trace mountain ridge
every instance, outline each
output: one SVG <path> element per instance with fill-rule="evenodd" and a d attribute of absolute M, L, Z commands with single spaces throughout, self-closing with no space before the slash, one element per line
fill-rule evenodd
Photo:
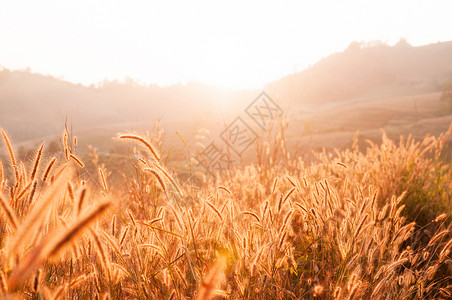
<path fill-rule="evenodd" d="M 106 81 L 97 87 L 70 83 L 50 76 L 32 73 L 28 70 L 13 71 L 3 68 L 0 72 L 0 127 L 6 128 L 16 142 L 57 134 L 62 130 L 66 117 L 79 131 L 114 124 L 122 124 L 151 122 L 161 118 L 165 121 L 176 121 L 205 120 L 211 122 L 234 117 L 249 104 L 260 91 L 254 90 L 237 90 L 215 87 L 196 82 L 162 87 L 154 85 L 144 86 L 127 79 L 124 83 L 116 81 Z M 380 98 L 423 94 L 441 91 L 442 84 L 452 81 L 452 41 L 416 47 L 412 46 L 401 40 L 398 44 L 391 46 L 380 43 L 369 44 L 354 42 L 344 51 L 332 54 L 306 69 L 267 84 L 263 89 L 286 109 L 289 105 L 297 109 L 302 105 L 321 105 Z"/>

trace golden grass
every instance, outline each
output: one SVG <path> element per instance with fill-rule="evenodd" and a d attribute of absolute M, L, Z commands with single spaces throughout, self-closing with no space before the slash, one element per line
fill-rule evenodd
<path fill-rule="evenodd" d="M 452 169 L 441 157 L 447 136 L 429 137 L 422 141 L 402 140 L 397 144 L 384 135 L 381 145 L 371 144 L 364 153 L 355 146 L 350 149 L 333 153 L 318 152 L 317 161 L 308 166 L 298 158 L 291 158 L 281 139 L 258 150 L 258 163 L 234 167 L 227 176 L 205 181 L 194 189 L 193 184 L 178 182 L 177 174 L 168 171 L 154 146 L 158 141 L 149 141 L 137 135 L 127 134 L 119 138 L 140 141 L 150 153 L 151 161 L 141 158 L 141 167 L 136 164 L 136 175 L 124 176 L 123 185 L 109 184 L 106 168 L 96 166 L 98 182 L 81 171 L 86 167 L 76 152 L 76 139 L 69 139 L 67 128 L 61 139 L 66 156 L 59 158 L 53 157 L 44 169 L 40 161 L 47 160 L 42 143 L 30 168 L 15 157 L 11 142 L 3 129 L 2 134 L 10 157 L 11 173 L 7 174 L 0 163 L 0 230 L 0 294 L 9 297 L 41 299 L 214 299 L 402 299 L 449 298 L 452 294 L 451 235 L 450 230 Z"/>

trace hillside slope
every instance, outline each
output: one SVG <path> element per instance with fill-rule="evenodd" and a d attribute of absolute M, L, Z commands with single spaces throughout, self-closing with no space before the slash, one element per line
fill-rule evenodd
<path fill-rule="evenodd" d="M 304 71 L 289 75 L 267 85 L 266 89 L 276 92 L 286 101 L 293 103 L 305 103 L 316 104 L 328 102 L 335 102 L 353 99 L 364 99 L 412 95 L 431 92 L 440 91 L 443 84 L 452 81 L 452 42 L 446 42 L 417 47 L 413 47 L 402 41 L 394 46 L 390 46 L 382 44 L 366 45 L 354 42 L 344 51 L 325 58 Z"/>
<path fill-rule="evenodd" d="M 190 143 L 188 133 L 203 127 L 219 131 L 224 129 L 224 125 L 239 116 L 260 92 L 256 90 L 234 90 L 215 87 L 197 83 L 180 84 L 166 87 L 139 85 L 131 80 L 106 82 L 88 87 L 74 84 L 55 78 L 25 71 L 12 71 L 0 68 L 0 126 L 6 129 L 17 144 L 59 134 L 66 119 L 78 132 L 83 131 L 85 136 L 95 140 L 102 136 L 110 136 L 123 129 L 149 129 L 150 125 L 159 118 L 163 124 L 183 133 Z M 438 114 L 422 115 L 423 107 L 419 107 L 420 115 L 403 120 L 405 131 L 420 129 L 407 123 L 417 122 L 425 117 L 432 118 L 445 116 L 444 103 L 436 103 L 443 84 L 452 81 L 452 42 L 438 43 L 415 48 L 402 41 L 393 47 L 382 44 L 366 45 L 354 42 L 344 51 L 325 58 L 306 70 L 290 75 L 268 84 L 264 89 L 271 97 L 279 102 L 285 112 L 296 116 L 294 122 L 297 128 L 314 127 L 307 132 L 316 134 L 349 132 L 361 129 L 374 131 L 389 124 L 397 124 L 403 112 L 395 114 L 389 109 L 393 101 L 400 102 L 396 108 L 412 110 L 417 104 L 409 97 L 436 94 L 427 98 L 434 100 L 433 106 Z M 392 99 L 383 101 L 377 117 L 373 108 L 368 109 L 365 103 L 385 99 Z"/>

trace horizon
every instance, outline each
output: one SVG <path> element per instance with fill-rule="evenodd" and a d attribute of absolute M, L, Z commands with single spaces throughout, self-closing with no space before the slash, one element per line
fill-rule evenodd
<path fill-rule="evenodd" d="M 414 47 L 452 40 L 452 34 L 448 31 L 447 14 L 452 5 L 444 0 L 431 5 L 421 1 L 410 1 L 363 4 L 355 0 L 339 4 L 322 1 L 318 3 L 306 3 L 287 1 L 285 5 L 277 6 L 276 2 L 217 5 L 200 1 L 193 3 L 156 3 L 142 2 L 127 6 L 119 3 L 95 4 L 86 2 L 71 4 L 49 1 L 43 4 L 14 2 L 0 5 L 0 37 L 6 46 L 0 47 L 0 65 L 9 70 L 23 70 L 29 68 L 32 72 L 47 75 L 73 83 L 87 86 L 100 84 L 103 80 L 123 82 L 127 77 L 142 85 L 154 84 L 164 86 L 194 82 L 225 88 L 240 89 L 258 89 L 270 82 L 303 70 L 327 56 L 344 50 L 353 41 L 364 42 L 379 41 L 392 46 L 402 38 Z"/>
<path fill-rule="evenodd" d="M 87 83 L 79 82 L 75 82 L 61 76 L 56 76 L 52 74 L 46 74 L 35 71 L 30 67 L 26 67 L 18 69 L 10 69 L 0 64 L 0 72 L 4 70 L 11 72 L 24 72 L 33 75 L 46 77 L 50 77 L 56 80 L 76 85 L 80 85 L 86 88 L 102 88 L 104 84 L 114 83 L 121 84 L 128 84 L 129 82 L 137 86 L 144 87 L 157 86 L 155 87 L 162 88 L 176 86 L 187 86 L 191 84 L 197 84 L 220 89 L 239 91 L 241 90 L 245 91 L 255 91 L 265 87 L 265 85 L 281 80 L 290 75 L 300 73 L 308 69 L 318 63 L 323 59 L 327 58 L 335 54 L 344 52 L 346 49 L 340 51 L 331 53 L 303 69 L 297 70 L 291 73 L 284 74 L 279 77 L 267 82 L 263 83 L 262 86 L 256 87 L 240 87 L 226 86 L 218 84 L 205 82 L 194 79 L 186 81 L 182 81 L 165 84 L 160 84 L 156 82 L 152 82 L 148 83 L 126 76 L 122 78 L 105 78 L 99 81 Z M 420 45 L 411 45 L 405 38 L 401 38 L 397 43 L 391 45 L 378 40 L 374 41 L 352 41 L 350 44 L 357 42 L 361 46 L 361 49 L 374 46 L 378 44 L 384 45 L 390 47 L 394 47 L 401 41 L 407 42 L 412 47 L 423 47 L 441 43 L 447 43 L 452 42 L 452 40 L 444 41 L 437 41 L 439 42 Z"/>

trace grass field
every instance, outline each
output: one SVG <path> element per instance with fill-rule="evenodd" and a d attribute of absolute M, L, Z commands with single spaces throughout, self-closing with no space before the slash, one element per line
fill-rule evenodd
<path fill-rule="evenodd" d="M 196 181 L 185 178 L 167 165 L 166 155 L 161 153 L 162 136 L 157 134 L 146 139 L 132 134 L 120 136 L 133 153 L 142 153 L 140 157 L 119 155 L 108 157 L 119 162 L 113 173 L 93 149 L 90 155 L 79 156 L 76 150 L 78 141 L 66 131 L 61 137 L 63 154 L 57 157 L 47 155 L 44 144 L 37 149 L 32 160 L 24 162 L 19 159 L 6 133 L 2 132 L 9 158 L 2 161 L 0 167 L 0 200 L 2 217 L 0 223 L 0 293 L 9 299 L 84 299 L 92 297 L 122 299 L 224 299 L 401 299 L 450 298 L 452 294 L 451 232 L 452 167 L 444 158 L 444 147 L 451 130 L 445 134 L 417 141 L 411 138 L 394 142 L 383 133 L 381 143 L 369 143 L 365 150 L 356 139 L 350 148 L 329 152 L 320 150 L 309 164 L 280 146 L 282 135 L 277 135 L 274 142 L 257 148 L 257 160 L 243 163 L 214 178 L 193 170 Z"/>

